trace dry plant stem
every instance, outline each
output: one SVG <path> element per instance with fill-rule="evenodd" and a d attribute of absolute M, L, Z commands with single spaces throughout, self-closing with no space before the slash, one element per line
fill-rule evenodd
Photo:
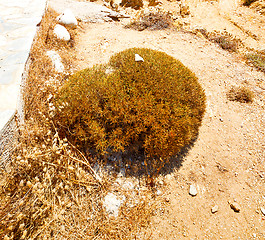
<path fill-rule="evenodd" d="M 38 233 L 34 235 L 33 239 L 36 239 L 38 236 L 39 235 L 45 230 L 45 228 L 49 226 L 55 219 L 52 219 L 52 220 L 45 224 L 42 228 Z"/>
<path fill-rule="evenodd" d="M 90 171 L 95 179 L 101 184 L 102 180 L 99 176 L 93 169 L 89 163 L 89 162 L 82 152 L 75 147 L 72 143 L 70 143 L 73 148 L 79 153 L 86 162 L 80 160 L 72 156 L 69 156 L 69 157 L 77 162 L 78 162 L 85 165 L 86 166 L 87 166 Z M 54 130 L 55 130 L 59 140 L 60 140 L 60 138 L 57 130 L 53 122 L 54 121 L 51 121 L 54 128 Z"/>
<path fill-rule="evenodd" d="M 80 160 L 74 157 L 70 156 L 69 157 L 78 162 L 82 164 L 83 164 L 88 167 L 91 172 L 93 177 L 101 184 L 102 184 L 102 180 L 100 176 L 99 178 L 99 176 L 93 169 L 89 163 L 89 162 L 82 152 L 75 147 L 75 146 L 70 143 L 72 147 L 76 149 L 80 155 L 81 155 L 86 162 Z"/>

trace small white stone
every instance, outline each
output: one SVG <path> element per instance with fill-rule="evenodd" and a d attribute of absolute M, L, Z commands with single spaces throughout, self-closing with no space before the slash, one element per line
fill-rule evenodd
<path fill-rule="evenodd" d="M 156 195 L 159 196 L 163 193 L 159 190 L 157 190 Z"/>
<path fill-rule="evenodd" d="M 212 207 L 211 211 L 212 213 L 216 213 L 218 210 L 218 206 L 216 205 L 213 207 Z"/>
<path fill-rule="evenodd" d="M 135 55 L 135 61 L 138 62 L 143 62 L 144 60 L 140 55 L 136 54 Z"/>
<path fill-rule="evenodd" d="M 124 197 L 123 200 L 118 199 L 116 195 L 112 193 L 108 193 L 105 197 L 103 202 L 103 206 L 107 209 L 106 210 L 109 214 L 115 216 L 113 217 L 118 217 L 119 211 L 119 209 L 121 205 L 125 199 Z"/>
<path fill-rule="evenodd" d="M 49 56 L 53 64 L 56 71 L 59 72 L 63 72 L 64 70 L 64 65 L 62 64 L 60 55 L 55 51 L 51 50 L 52 51 L 48 51 L 46 52 L 47 56 Z"/>
<path fill-rule="evenodd" d="M 65 40 L 65 41 L 69 41 L 70 39 L 70 35 L 66 28 L 63 26 L 59 24 L 57 24 L 54 29 L 54 33 L 58 39 Z"/>
<path fill-rule="evenodd" d="M 61 15 L 57 17 L 57 21 L 62 24 L 65 25 L 72 27 L 78 26 L 77 25 L 78 23 L 73 13 L 70 9 L 66 9 Z"/>
<path fill-rule="evenodd" d="M 265 215 L 265 208 L 262 207 L 260 208 L 263 215 Z"/>
<path fill-rule="evenodd" d="M 189 192 L 190 195 L 195 196 L 197 195 L 197 190 L 195 186 L 194 185 L 190 185 Z"/>

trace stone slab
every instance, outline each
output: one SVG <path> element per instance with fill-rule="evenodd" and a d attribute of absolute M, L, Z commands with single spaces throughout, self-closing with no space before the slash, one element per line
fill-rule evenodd
<path fill-rule="evenodd" d="M 19 96 L 22 77 L 34 37 L 36 33 L 37 26 L 41 20 L 41 19 L 46 7 L 46 0 L 0 0 L 0 10 L 1 14 L 0 19 L 0 133 L 6 124 L 22 104 L 20 102 Z"/>

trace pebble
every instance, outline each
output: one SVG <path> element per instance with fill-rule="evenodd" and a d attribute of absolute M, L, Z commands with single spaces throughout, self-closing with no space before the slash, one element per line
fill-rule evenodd
<path fill-rule="evenodd" d="M 218 210 L 218 206 L 216 205 L 212 207 L 211 211 L 212 213 L 216 213 Z"/>
<path fill-rule="evenodd" d="M 236 202 L 232 202 L 234 203 L 230 203 L 230 205 L 231 209 L 232 209 L 236 212 L 240 212 L 240 207 L 238 203 Z"/>
<path fill-rule="evenodd" d="M 57 21 L 62 24 L 65 25 L 69 26 L 70 27 L 75 27 L 79 24 L 78 23 L 73 13 L 70 9 L 66 9 L 62 14 L 57 17 Z"/>
<path fill-rule="evenodd" d="M 161 180 L 159 181 L 158 182 L 159 185 L 163 185 L 165 183 Z"/>
<path fill-rule="evenodd" d="M 169 174 L 165 176 L 164 181 L 165 184 L 171 184 L 173 180 L 173 177 Z"/>
<path fill-rule="evenodd" d="M 195 186 L 194 185 L 190 185 L 189 192 L 190 195 L 192 196 L 196 196 L 197 194 L 197 190 Z"/>
<path fill-rule="evenodd" d="M 56 71 L 59 72 L 63 72 L 64 70 L 64 65 L 62 63 L 60 55 L 55 51 L 51 50 L 46 52 L 47 55 L 47 57 L 48 55 L 51 60 L 53 64 Z"/>
<path fill-rule="evenodd" d="M 265 216 L 265 208 L 261 207 L 260 209 L 263 215 Z"/>
<path fill-rule="evenodd" d="M 57 24 L 54 29 L 54 33 L 58 39 L 65 40 L 65 41 L 69 41 L 70 39 L 70 35 L 66 28 L 63 26 L 59 24 Z"/>
<path fill-rule="evenodd" d="M 158 196 L 162 195 L 162 192 L 159 190 L 157 190 L 156 195 Z"/>
<path fill-rule="evenodd" d="M 103 205 L 106 209 L 107 213 L 111 214 L 109 215 L 114 215 L 114 217 L 118 217 L 119 213 L 119 209 L 123 202 L 124 202 L 125 198 L 124 195 L 120 200 L 115 194 L 111 193 L 108 193 L 105 197 L 103 203 Z"/>
<path fill-rule="evenodd" d="M 138 62 L 144 62 L 144 60 L 140 55 L 136 54 L 135 55 L 135 61 Z"/>

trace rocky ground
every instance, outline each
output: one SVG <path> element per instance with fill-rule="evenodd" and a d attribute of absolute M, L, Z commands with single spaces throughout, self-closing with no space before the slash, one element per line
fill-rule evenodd
<path fill-rule="evenodd" d="M 193 146 L 181 161 L 167 168 L 157 179 L 157 200 L 163 203 L 152 220 L 149 231 L 150 239 L 265 239 L 265 167 L 264 162 L 265 118 L 265 75 L 246 64 L 242 56 L 245 49 L 265 50 L 265 18 L 254 9 L 246 7 L 229 0 L 217 1 L 200 1 L 190 0 L 185 3 L 189 8 L 189 14 L 181 17 L 179 13 L 182 3 L 163 1 L 161 8 L 171 11 L 175 17 L 174 26 L 166 29 L 153 31 L 149 30 L 139 31 L 123 27 L 129 22 L 131 18 L 120 18 L 120 21 L 95 21 L 79 22 L 79 30 L 75 40 L 77 70 L 108 61 L 112 54 L 131 47 L 145 47 L 163 51 L 178 59 L 195 73 L 204 89 L 207 97 L 207 108 L 198 137 Z M 208 31 L 226 31 L 240 39 L 244 46 L 239 53 L 224 50 L 217 44 L 209 41 L 195 29 L 204 29 Z M 248 87 L 254 94 L 254 101 L 250 103 L 242 103 L 227 100 L 227 92 L 234 86 L 241 86 Z M 138 11 L 130 9 L 121 9 L 121 14 L 134 18 Z M 56 3 L 61 2 L 50 0 L 55 9 Z"/>

